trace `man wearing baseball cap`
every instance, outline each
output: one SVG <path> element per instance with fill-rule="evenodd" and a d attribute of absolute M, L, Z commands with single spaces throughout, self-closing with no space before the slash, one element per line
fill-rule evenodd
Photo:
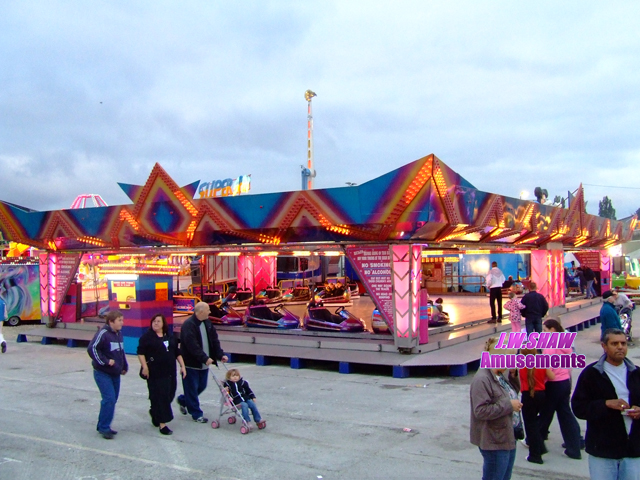
<path fill-rule="evenodd" d="M 603 337 L 605 330 L 614 328 L 620 330 L 622 329 L 620 318 L 614 304 L 615 298 L 610 290 L 603 293 L 602 297 L 603 299 L 603 304 L 600 311 L 601 329 L 602 335 Z"/>

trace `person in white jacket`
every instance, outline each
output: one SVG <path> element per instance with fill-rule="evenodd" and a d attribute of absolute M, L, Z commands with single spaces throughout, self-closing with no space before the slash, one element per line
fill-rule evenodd
<path fill-rule="evenodd" d="M 486 287 L 490 294 L 490 300 L 491 314 L 492 318 L 488 323 L 502 323 L 502 285 L 505 280 L 504 274 L 502 272 L 497 266 L 497 262 L 492 262 L 492 267 L 487 276 L 486 277 Z M 496 302 L 497 304 L 497 316 L 496 313 Z"/>

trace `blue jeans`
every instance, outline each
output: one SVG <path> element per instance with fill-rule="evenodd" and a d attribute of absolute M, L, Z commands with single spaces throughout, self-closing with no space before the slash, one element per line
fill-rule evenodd
<path fill-rule="evenodd" d="M 612 459 L 597 457 L 589 455 L 589 469 L 591 479 L 604 480 L 640 480 L 640 458 L 632 458 L 628 457 L 621 459 Z"/>
<path fill-rule="evenodd" d="M 187 375 L 182 380 L 184 395 L 180 395 L 178 398 L 178 403 L 183 406 L 186 406 L 187 410 L 194 420 L 203 417 L 203 412 L 200 408 L 199 399 L 199 395 L 206 389 L 209 370 L 208 368 L 202 370 L 190 368 L 186 368 Z"/>
<path fill-rule="evenodd" d="M 594 298 L 597 296 L 595 290 L 593 286 L 594 282 L 594 280 L 589 280 L 591 281 L 587 281 L 586 296 L 588 298 Z"/>
<path fill-rule="evenodd" d="M 256 404 L 251 398 L 245 402 L 241 402 L 240 405 L 243 417 L 246 422 L 250 422 L 249 410 L 251 410 L 253 417 L 254 421 L 257 423 L 261 421 L 261 417 Z"/>
<path fill-rule="evenodd" d="M 120 386 L 120 375 L 111 375 L 101 371 L 93 369 L 94 379 L 98 387 L 102 397 L 100 410 L 97 427 L 97 430 L 101 433 L 109 432 L 111 428 L 111 424 L 115 413 L 115 406 L 118 399 Z"/>
<path fill-rule="evenodd" d="M 541 334 L 542 330 L 542 317 L 525 317 L 525 326 L 527 334 L 528 335 L 535 331 Z"/>
<path fill-rule="evenodd" d="M 487 450 L 479 449 L 484 459 L 482 480 L 510 480 L 516 455 L 516 448 L 512 450 Z"/>

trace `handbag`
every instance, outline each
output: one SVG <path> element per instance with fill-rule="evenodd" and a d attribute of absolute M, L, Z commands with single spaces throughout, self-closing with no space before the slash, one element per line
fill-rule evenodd
<path fill-rule="evenodd" d="M 143 368 L 141 365 L 139 373 L 140 378 L 144 380 L 148 380 L 148 377 L 143 376 Z M 149 359 L 147 360 L 147 364 L 149 367 L 149 363 L 154 361 L 154 357 L 149 357 Z"/>
<path fill-rule="evenodd" d="M 519 413 L 518 414 L 519 418 L 519 422 L 518 424 L 514 426 L 514 434 L 515 440 L 522 440 L 525 438 L 525 434 L 523 426 L 522 420 Z"/>

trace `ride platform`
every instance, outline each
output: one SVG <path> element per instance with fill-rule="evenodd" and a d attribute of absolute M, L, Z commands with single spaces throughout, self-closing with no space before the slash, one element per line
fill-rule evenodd
<path fill-rule="evenodd" d="M 482 310 L 479 303 L 469 302 L 468 297 L 456 300 L 453 295 L 445 301 L 446 309 L 455 320 L 449 325 L 429 329 L 429 343 L 417 347 L 407 354 L 399 353 L 389 334 L 322 332 L 293 329 L 288 330 L 242 327 L 216 326 L 223 349 L 229 354 L 232 362 L 240 355 L 255 356 L 257 365 L 268 365 L 273 358 L 288 358 L 292 368 L 303 368 L 306 361 L 319 361 L 338 362 L 340 373 L 350 373 L 354 364 L 388 366 L 393 368 L 393 377 L 408 378 L 411 369 L 427 367 L 448 367 L 451 376 L 464 376 L 479 360 L 486 338 L 510 331 L 511 325 L 506 316 L 500 324 L 488 324 L 489 317 L 482 317 L 489 309 L 485 298 L 481 297 Z M 579 332 L 599 323 L 600 299 L 579 299 L 557 308 L 552 312 L 567 330 Z M 90 322 L 71 324 L 58 324 L 57 328 L 37 328 L 19 336 L 18 341 L 26 341 L 26 336 L 41 336 L 43 344 L 52 343 L 53 339 L 73 340 L 68 346 L 77 346 L 77 341 L 90 341 L 96 330 L 102 326 L 102 320 L 98 323 Z M 174 331 L 179 335 L 180 325 L 187 317 L 175 316 L 174 321 Z M 462 315 L 467 315 L 466 322 Z"/>

